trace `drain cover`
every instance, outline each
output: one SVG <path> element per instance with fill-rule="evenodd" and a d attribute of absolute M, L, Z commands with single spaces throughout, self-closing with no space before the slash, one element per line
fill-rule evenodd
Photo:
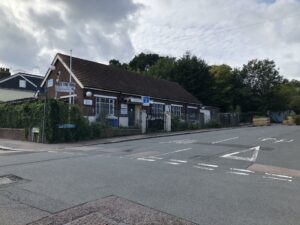
<path fill-rule="evenodd" d="M 14 183 L 20 180 L 21 180 L 23 179 L 19 177 L 11 174 L 8 175 L 0 176 L 0 186 L 2 185 L 6 185 Z"/>

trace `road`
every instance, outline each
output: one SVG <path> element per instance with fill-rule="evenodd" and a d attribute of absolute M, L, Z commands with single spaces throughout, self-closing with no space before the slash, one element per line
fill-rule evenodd
<path fill-rule="evenodd" d="M 251 225 L 256 224 L 271 225 L 300 225 L 300 127 L 274 125 L 269 127 L 252 127 L 176 136 L 156 138 L 111 144 L 105 144 L 70 148 L 62 151 L 0 152 L 0 176 L 10 174 L 17 176 L 23 179 L 11 184 L 1 184 L 0 178 L 0 225 L 23 225 L 62 210 L 70 208 L 80 204 L 113 195 L 118 196 L 154 209 L 203 225 Z"/>

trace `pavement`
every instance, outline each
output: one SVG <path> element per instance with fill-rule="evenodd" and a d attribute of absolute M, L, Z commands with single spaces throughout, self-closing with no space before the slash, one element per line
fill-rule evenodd
<path fill-rule="evenodd" d="M 78 224 L 188 224 L 211 225 L 251 225 L 255 224 L 272 225 L 300 225 L 300 126 L 289 126 L 273 125 L 266 127 L 245 127 L 234 129 L 215 130 L 210 132 L 192 133 L 144 139 L 90 144 L 47 149 L 44 144 L 42 150 L 37 148 L 30 151 L 0 151 L 0 225 L 51 224 L 73 225 Z"/>
<path fill-rule="evenodd" d="M 146 134 L 136 135 L 117 137 L 97 139 L 85 141 L 80 141 L 71 143 L 67 143 L 47 144 L 16 140 L 6 139 L 0 139 L 0 150 L 26 151 L 40 151 L 55 150 L 59 150 L 83 146 L 88 146 L 100 144 L 106 144 L 123 142 L 130 141 L 148 139 L 162 137 L 166 137 L 182 135 L 198 133 L 211 132 L 219 130 L 235 129 L 239 127 L 233 127 L 231 128 L 216 128 L 204 129 L 184 131 L 177 132 L 163 133 L 164 132 Z M 247 127 L 250 125 L 245 125 L 242 127 Z"/>

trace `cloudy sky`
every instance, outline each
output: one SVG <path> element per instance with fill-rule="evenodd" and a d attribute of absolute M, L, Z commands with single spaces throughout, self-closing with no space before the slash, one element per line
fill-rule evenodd
<path fill-rule="evenodd" d="M 72 49 L 73 55 L 105 63 L 114 58 L 126 63 L 135 55 L 142 51 L 180 57 L 187 51 L 204 59 L 210 64 L 220 64 L 225 63 L 235 67 L 240 67 L 249 60 L 255 58 L 262 59 L 267 58 L 275 60 L 283 76 L 292 79 L 300 79 L 300 0 L 292 0 L 184 0 L 62 0 L 0 0 L 0 66 L 10 67 L 13 72 L 24 71 L 36 73 L 44 75 L 54 56 L 57 52 L 68 53 Z"/>

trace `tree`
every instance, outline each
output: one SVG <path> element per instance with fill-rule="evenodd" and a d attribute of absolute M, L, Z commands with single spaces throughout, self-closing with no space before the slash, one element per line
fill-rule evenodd
<path fill-rule="evenodd" d="M 267 59 L 263 60 L 259 60 L 255 59 L 248 62 L 248 64 L 243 66 L 242 70 L 240 72 L 241 77 L 246 87 L 245 88 L 251 91 L 251 96 L 247 96 L 251 98 L 250 106 L 249 104 L 248 107 L 251 111 L 257 111 L 264 112 L 268 110 L 274 110 L 274 106 L 276 106 L 276 96 L 278 89 L 283 82 L 283 77 L 279 73 L 278 69 L 276 67 L 275 62 Z M 275 107 L 277 110 L 279 108 Z"/>
<path fill-rule="evenodd" d="M 229 66 L 225 64 L 221 65 L 216 65 L 210 66 L 210 67 L 209 71 L 215 82 L 215 84 L 214 88 L 215 94 L 213 102 L 214 106 L 220 107 L 219 108 L 223 111 L 233 111 L 236 107 L 233 102 L 234 94 L 233 96 L 234 87 L 235 89 L 234 75 L 232 72 L 232 68 Z"/>
<path fill-rule="evenodd" d="M 121 67 L 122 65 L 119 60 L 115 59 L 111 59 L 109 62 L 109 64 L 110 66 Z"/>
<path fill-rule="evenodd" d="M 258 95 L 259 96 L 264 96 L 264 95 L 269 93 L 269 92 L 273 90 L 271 89 L 283 83 L 283 78 L 279 73 L 278 69 L 276 69 L 275 61 L 271 61 L 267 59 L 263 60 L 259 60 L 255 59 L 250 61 L 249 61 L 247 65 L 244 65 L 242 69 L 242 73 L 244 76 L 244 83 L 249 87 L 250 87 L 254 94 Z"/>
<path fill-rule="evenodd" d="M 146 74 L 150 75 L 157 78 L 169 80 L 172 80 L 172 76 L 174 72 L 175 67 L 176 59 L 172 57 L 162 57 L 158 60 L 157 60 L 155 64 L 148 69 L 148 71 L 146 71 Z"/>
<path fill-rule="evenodd" d="M 136 56 L 129 62 L 129 66 L 131 70 L 139 72 L 143 72 L 146 71 L 157 62 L 160 58 L 161 57 L 157 54 L 150 54 L 140 53 L 140 54 Z"/>
<path fill-rule="evenodd" d="M 206 105 L 211 105 L 213 102 L 213 97 L 214 93 L 213 90 L 214 82 L 213 78 L 210 74 L 208 64 L 204 60 L 200 59 L 195 56 L 191 56 L 190 53 L 186 53 L 184 56 L 176 61 L 173 74 L 171 80 L 178 82 L 182 86 Z"/>

